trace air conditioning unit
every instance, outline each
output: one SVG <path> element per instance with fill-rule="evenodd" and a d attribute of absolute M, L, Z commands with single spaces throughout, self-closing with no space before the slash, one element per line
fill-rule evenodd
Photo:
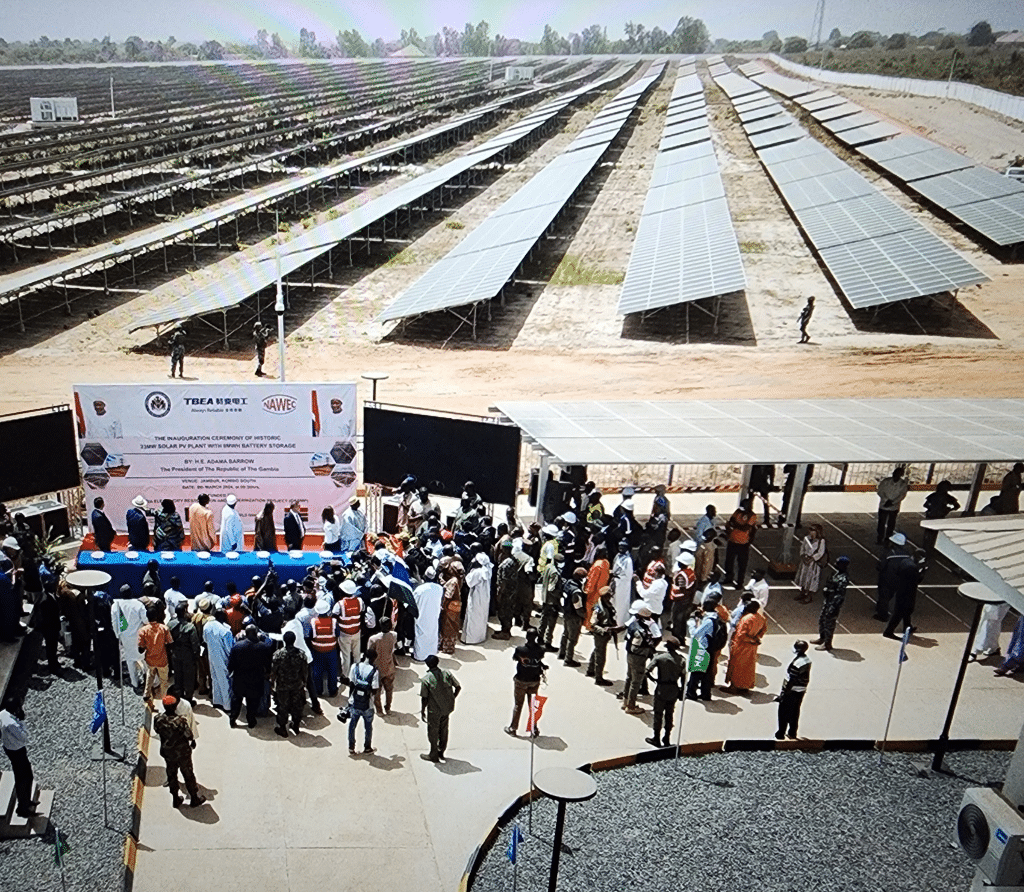
<path fill-rule="evenodd" d="M 966 789 L 957 820 L 957 841 L 980 870 L 989 885 L 1003 887 L 1024 887 L 1024 816 L 995 790 L 985 787 Z"/>

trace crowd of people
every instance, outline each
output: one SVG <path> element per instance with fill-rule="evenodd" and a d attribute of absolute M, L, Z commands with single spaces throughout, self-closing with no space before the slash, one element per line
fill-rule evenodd
<path fill-rule="evenodd" d="M 649 517 L 636 518 L 633 489 L 626 487 L 612 510 L 592 481 L 570 490 L 551 523 L 522 523 L 511 508 L 497 524 L 471 482 L 466 483 L 458 506 L 447 519 L 431 495 L 409 478 L 399 490 L 398 532 L 370 534 L 356 498 L 339 521 L 329 509 L 322 516 L 327 551 L 338 553 L 300 580 L 279 581 L 272 563 L 243 590 L 229 582 L 223 590 L 183 591 L 178 578 L 161 587 L 158 561 L 150 561 L 138 585 L 84 597 L 62 583 L 60 568 L 38 559 L 13 532 L 1 542 L 8 573 L 0 573 L 0 606 L 5 584 L 23 591 L 29 578 L 49 607 L 42 612 L 50 669 L 58 671 L 57 641 L 62 615 L 71 627 L 71 657 L 84 669 L 95 659 L 109 676 L 127 670 L 129 680 L 150 702 L 163 701 L 165 718 L 156 728 L 196 802 L 190 754 L 196 732 L 191 707 L 201 695 L 225 712 L 232 727 L 243 717 L 250 728 L 274 706 L 275 734 L 300 734 L 306 708 L 322 715 L 324 699 L 333 700 L 348 728 L 349 752 L 356 754 L 357 725 L 363 724 L 363 753 L 372 753 L 373 718 L 390 714 L 400 656 L 427 664 L 420 688 L 432 762 L 443 760 L 459 681 L 440 665 L 439 654 L 453 654 L 457 645 L 510 640 L 517 626 L 527 639 L 514 648 L 513 708 L 506 733 L 517 735 L 525 701 L 535 695 L 553 660 L 575 669 L 581 635 L 593 641 L 585 673 L 598 687 L 614 684 L 605 674 L 609 647 L 624 650 L 625 686 L 617 695 L 626 714 L 641 714 L 638 697 L 652 696 L 652 746 L 668 746 L 678 699 L 709 700 L 721 675 L 721 691 L 743 695 L 753 690 L 771 593 L 764 566 L 748 567 L 761 522 L 747 497 L 723 522 L 714 505 L 685 528 L 673 516 L 665 487 L 656 487 Z M 800 706 L 810 678 L 809 647 L 830 652 L 850 581 L 848 557 L 832 559 L 822 525 L 810 524 L 800 542 L 793 597 L 805 604 L 820 600 L 817 639 L 797 642 L 778 698 L 778 738 L 797 736 Z M 874 614 L 889 638 L 909 628 L 932 541 L 917 549 L 896 526 L 907 483 L 901 468 L 879 484 L 879 530 L 882 540 Z M 229 496 L 217 532 L 207 496 L 200 495 L 189 511 L 193 548 L 242 547 L 241 522 Z M 975 642 L 974 657 L 1000 656 L 998 636 L 1007 605 L 988 605 Z M 1021 619 L 997 675 L 1024 669 L 1024 623 Z M 924 501 L 926 516 L 945 516 L 959 506 L 944 481 Z M 306 532 L 298 504 L 291 504 L 283 522 L 287 548 L 301 548 Z M 153 517 L 155 539 L 181 527 L 172 503 L 165 501 Z M 257 546 L 276 551 L 271 502 L 255 524 Z M 138 499 L 133 547 L 144 547 L 139 517 L 150 534 L 146 502 Z M 104 531 L 94 512 L 93 523 L 98 545 Z M 738 594 L 735 604 L 725 605 L 729 587 Z"/>

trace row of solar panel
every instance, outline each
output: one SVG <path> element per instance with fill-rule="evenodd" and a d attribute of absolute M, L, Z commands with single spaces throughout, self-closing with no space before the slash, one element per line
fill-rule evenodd
<path fill-rule="evenodd" d="M 765 167 L 811 243 L 853 308 L 866 308 L 915 297 L 939 293 L 986 281 L 987 277 L 918 222 L 807 133 L 785 109 L 778 105 L 774 116 L 740 121 Z M 733 100 L 739 114 L 755 105 L 768 109 L 769 94 L 756 83 L 753 90 L 740 84 L 745 78 L 732 72 L 723 76 L 738 99 Z M 785 85 L 790 92 L 812 89 Z M 859 126 L 869 126 L 871 122 L 859 121 Z"/>
<path fill-rule="evenodd" d="M 643 76 L 627 86 L 605 105 L 573 142 L 392 303 L 378 317 L 381 322 L 482 303 L 497 296 L 605 152 L 632 112 L 639 100 L 662 74 L 664 62 L 649 67 Z"/>
<path fill-rule="evenodd" d="M 619 315 L 643 312 L 742 290 L 746 287 L 744 271 L 711 138 L 702 83 L 695 72 L 685 68 L 680 70 L 667 110 L 664 130 L 617 308 Z"/>
<path fill-rule="evenodd" d="M 621 67 L 594 82 L 588 82 L 547 102 L 497 135 L 449 162 L 425 173 L 373 199 L 336 219 L 317 226 L 285 244 L 280 257 L 281 275 L 285 277 L 347 239 L 399 209 L 417 201 L 439 187 L 519 141 L 525 139 L 561 112 L 566 106 L 587 93 L 600 88 L 623 74 Z M 168 300 L 157 312 L 135 320 L 132 330 L 187 318 L 234 306 L 273 283 L 277 274 L 278 248 L 274 247 L 255 260 L 175 300 Z M 355 167 L 379 157 L 386 158 L 404 145 L 411 145 L 424 139 L 421 134 L 347 162 L 344 166 Z M 511 98 L 498 101 L 430 132 L 439 134 L 483 115 L 493 108 L 511 102 Z M 239 201 L 251 200 L 250 196 L 242 196 Z M 571 78 L 567 84 L 584 78 Z"/>
<path fill-rule="evenodd" d="M 866 112 L 859 106 L 827 90 L 816 89 L 809 83 L 763 70 L 757 62 L 743 66 L 759 84 L 796 102 L 826 129 L 935 206 L 957 218 L 971 229 L 998 245 L 1011 245 L 1024 242 L 1024 185 L 991 169 L 976 165 L 968 158 L 917 135 L 903 134 L 899 128 Z"/>

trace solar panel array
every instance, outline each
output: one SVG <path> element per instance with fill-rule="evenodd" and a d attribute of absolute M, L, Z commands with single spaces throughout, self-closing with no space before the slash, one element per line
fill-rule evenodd
<path fill-rule="evenodd" d="M 915 399 L 723 400 L 636 401 L 498 402 L 497 409 L 559 464 L 713 464 L 882 462 L 892 464 L 911 462 L 1015 462 L 1024 452 L 1024 399 Z"/>
<path fill-rule="evenodd" d="M 707 110 L 700 80 L 692 68 L 681 68 L 668 105 L 667 119 L 616 312 L 624 316 L 746 289 L 746 280 L 707 121 Z M 699 136 L 691 145 L 678 145 L 678 110 L 684 106 L 700 110 L 699 129 L 685 131 Z"/>
<path fill-rule="evenodd" d="M 819 142 L 811 138 L 789 113 L 783 110 L 777 116 L 779 128 L 764 131 L 765 121 L 742 123 L 752 145 L 804 233 L 850 304 L 858 309 L 944 292 L 987 281 L 987 277 L 932 233 Z M 852 120 L 854 126 L 839 133 L 857 134 L 858 129 L 885 124 L 878 120 L 865 122 L 857 106 L 847 114 L 843 106 L 834 106 L 825 127 L 843 127 Z M 821 102 L 821 94 L 808 91 L 804 82 L 796 82 L 786 89 L 800 101 L 804 95 Z M 778 79 L 755 74 L 758 80 L 780 87 Z M 764 141 L 773 135 L 780 141 L 775 144 Z M 731 73 L 730 82 L 741 76 Z"/>
<path fill-rule="evenodd" d="M 589 124 L 568 147 L 485 220 L 379 315 L 378 321 L 395 320 L 478 303 L 496 297 L 603 155 L 639 101 L 660 77 L 665 63 L 656 63 L 603 107 Z"/>
<path fill-rule="evenodd" d="M 403 207 L 422 198 L 440 186 L 529 136 L 547 123 L 574 101 L 622 76 L 623 69 L 618 67 L 596 81 L 586 83 L 545 103 L 491 139 L 472 148 L 459 157 L 419 176 L 335 219 L 310 229 L 282 246 L 280 264 L 282 277 L 286 277 L 341 242 Z M 275 248 L 239 269 L 233 266 L 225 275 L 179 298 L 166 301 L 158 311 L 135 320 L 130 330 L 159 325 L 234 307 L 275 282 L 277 275 L 278 250 Z M 395 153 L 396 143 L 344 164 L 354 167 L 378 156 L 382 158 Z M 411 144 L 423 137 L 419 136 L 407 141 Z M 494 105 L 505 104 L 511 100 L 501 100 Z M 567 83 L 583 79 L 574 76 Z M 473 113 L 474 118 L 484 112 L 479 110 Z"/>
<path fill-rule="evenodd" d="M 826 90 L 809 93 L 796 93 L 805 86 L 805 82 L 769 71 L 750 75 L 755 81 L 782 95 L 792 98 L 841 141 L 853 148 L 937 207 L 955 217 L 979 234 L 998 245 L 1012 245 L 1024 242 L 1024 184 L 974 163 L 964 156 L 917 135 L 903 134 L 899 128 L 866 112 L 858 106 Z"/>

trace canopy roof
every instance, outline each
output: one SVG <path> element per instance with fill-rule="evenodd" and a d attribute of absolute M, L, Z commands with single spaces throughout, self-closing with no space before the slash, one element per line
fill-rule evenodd
<path fill-rule="evenodd" d="M 857 399 L 765 400 L 576 402 L 501 402 L 496 409 L 521 429 L 524 436 L 561 464 L 707 464 L 900 462 L 1005 462 L 1024 458 L 1024 399 Z"/>
<path fill-rule="evenodd" d="M 922 521 L 922 527 L 940 530 L 937 545 L 938 550 L 1003 599 L 1019 612 L 1024 613 L 1024 516 L 1007 515 Z"/>

